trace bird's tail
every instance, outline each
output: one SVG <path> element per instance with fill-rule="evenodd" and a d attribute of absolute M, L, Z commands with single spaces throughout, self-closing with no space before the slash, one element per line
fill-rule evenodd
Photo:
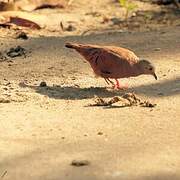
<path fill-rule="evenodd" d="M 80 46 L 80 44 L 74 43 L 69 43 L 69 42 L 65 44 L 65 47 L 74 49 L 78 49 Z"/>
<path fill-rule="evenodd" d="M 86 44 L 74 43 L 69 43 L 69 42 L 65 44 L 65 47 L 74 49 L 80 54 L 88 61 L 92 60 L 91 59 L 91 56 L 92 50 L 91 46 L 90 46 Z"/>

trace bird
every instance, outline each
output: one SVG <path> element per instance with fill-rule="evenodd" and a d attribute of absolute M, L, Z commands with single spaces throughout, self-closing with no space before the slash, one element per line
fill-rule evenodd
<path fill-rule="evenodd" d="M 121 78 L 125 78 L 134 77 L 145 74 L 146 75 L 152 75 L 157 81 L 157 76 L 155 72 L 155 66 L 149 61 L 145 59 L 141 59 L 132 51 L 126 48 L 114 46 L 105 46 L 89 44 L 73 43 L 68 42 L 64 44 L 66 48 L 70 48 L 74 49 L 88 61 L 96 76 L 98 76 L 104 78 L 107 84 L 112 84 L 114 89 L 126 89 L 128 88 L 127 84 L 126 87 L 119 83 L 119 79 Z M 114 79 L 116 83 L 113 82 L 113 78 Z"/>

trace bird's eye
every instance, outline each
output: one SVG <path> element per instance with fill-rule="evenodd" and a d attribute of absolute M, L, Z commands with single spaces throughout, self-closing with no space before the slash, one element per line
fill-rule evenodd
<path fill-rule="evenodd" d="M 149 69 L 151 72 L 153 68 L 151 67 Z"/>

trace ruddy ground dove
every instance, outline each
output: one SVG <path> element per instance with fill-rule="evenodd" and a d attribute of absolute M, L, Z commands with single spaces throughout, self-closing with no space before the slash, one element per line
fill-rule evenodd
<path fill-rule="evenodd" d="M 95 74 L 105 79 L 105 80 L 109 85 L 109 83 L 113 84 L 114 89 L 115 88 L 120 89 L 126 88 L 119 84 L 118 78 L 125 78 L 138 76 L 144 74 L 149 75 L 153 75 L 157 81 L 157 77 L 155 73 L 155 68 L 153 64 L 147 60 L 143 59 L 141 59 L 135 55 L 135 53 L 127 49 L 121 47 L 111 46 L 103 46 L 87 44 L 70 43 L 66 43 L 65 47 L 74 49 L 84 57 L 90 64 Z M 111 80 L 109 79 L 115 79 L 116 83 L 116 84 Z"/>

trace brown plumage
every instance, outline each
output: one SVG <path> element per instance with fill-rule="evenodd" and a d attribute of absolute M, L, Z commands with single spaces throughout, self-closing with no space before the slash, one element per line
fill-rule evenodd
<path fill-rule="evenodd" d="M 95 74 L 105 79 L 105 80 L 109 85 L 109 83 L 113 84 L 115 89 L 116 88 L 123 88 L 123 87 L 119 85 L 119 83 L 118 79 L 121 78 L 126 78 L 136 76 L 143 74 L 148 74 L 152 75 L 157 79 L 154 66 L 148 61 L 146 60 L 141 60 L 131 51 L 127 49 L 119 47 L 113 46 L 101 46 L 88 44 L 66 43 L 65 47 L 74 49 L 84 57 L 90 64 Z M 114 85 L 114 83 L 109 79 L 111 78 L 116 80 L 116 84 Z"/>

